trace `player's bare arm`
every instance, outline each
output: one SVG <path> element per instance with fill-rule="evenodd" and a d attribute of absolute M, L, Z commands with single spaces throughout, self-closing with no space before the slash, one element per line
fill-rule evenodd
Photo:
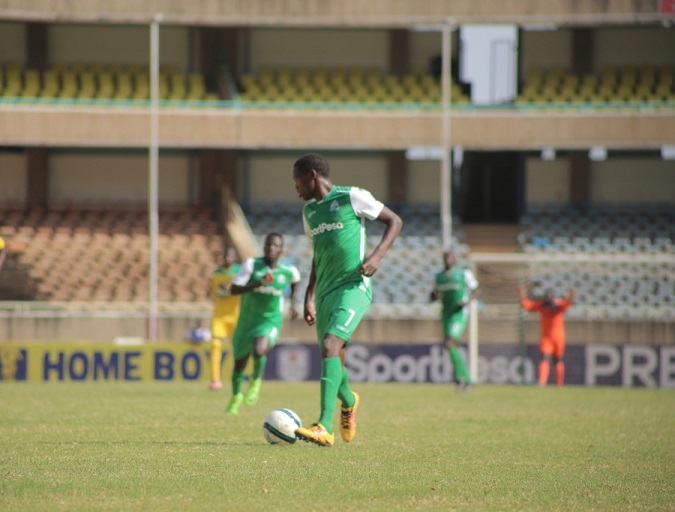
<path fill-rule="evenodd" d="M 521 300 L 527 298 L 527 289 L 525 285 L 519 285 L 518 289 Z"/>
<path fill-rule="evenodd" d="M 478 293 L 478 288 L 474 288 L 476 289 L 471 290 L 467 299 L 459 302 L 458 306 L 459 305 L 463 307 L 467 305 L 473 300 L 475 299 Z"/>
<path fill-rule="evenodd" d="M 290 302 L 291 300 L 290 309 L 290 315 L 291 319 L 293 319 L 297 318 L 298 314 L 296 308 L 296 297 L 297 283 L 293 283 L 292 282 L 291 287 Z"/>
<path fill-rule="evenodd" d="M 273 276 L 271 274 L 267 274 L 260 279 L 246 285 L 236 285 L 232 284 L 230 288 L 230 293 L 233 295 L 240 295 L 251 291 L 264 285 L 269 283 L 273 280 Z"/>
<path fill-rule="evenodd" d="M 382 259 L 400 233 L 403 224 L 400 217 L 385 205 L 376 220 L 386 225 L 386 228 L 379 243 L 368 257 L 363 261 L 358 270 L 362 274 L 366 276 L 371 276 L 375 274 L 379 268 Z"/>
<path fill-rule="evenodd" d="M 304 303 L 304 310 L 303 317 L 309 326 L 314 325 L 316 318 L 315 300 L 316 278 L 314 258 L 312 262 L 311 270 L 306 291 Z"/>

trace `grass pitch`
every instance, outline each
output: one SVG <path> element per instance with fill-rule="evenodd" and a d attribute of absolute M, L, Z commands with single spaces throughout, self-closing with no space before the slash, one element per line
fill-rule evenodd
<path fill-rule="evenodd" d="M 86 510 L 142 511 L 264 510 L 381 511 L 404 510 L 497 510 L 502 511 L 675 510 L 675 392 L 666 390 L 568 387 L 564 389 L 508 386 L 480 386 L 465 395 L 447 385 L 355 384 L 362 397 L 357 438 L 350 444 L 342 443 L 338 433 L 332 449 L 301 443 L 288 447 L 266 445 L 261 430 L 264 415 L 275 407 L 291 407 L 308 425 L 318 417 L 319 383 L 264 382 L 260 403 L 233 418 L 223 413 L 230 391 L 210 392 L 203 383 L 0 383 L 0 511 Z"/>

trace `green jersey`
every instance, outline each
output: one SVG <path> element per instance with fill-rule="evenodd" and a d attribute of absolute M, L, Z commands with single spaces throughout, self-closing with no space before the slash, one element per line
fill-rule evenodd
<path fill-rule="evenodd" d="M 469 294 L 479 286 L 472 272 L 467 268 L 455 266 L 451 269 L 436 273 L 434 290 L 442 294 L 441 300 L 444 315 L 456 313 L 461 308 L 460 303 L 468 300 Z"/>
<path fill-rule="evenodd" d="M 333 186 L 330 192 L 318 203 L 314 198 L 303 207 L 303 218 L 304 228 L 313 245 L 313 254 L 316 276 L 316 298 L 318 299 L 335 289 L 351 283 L 357 284 L 363 283 L 365 289 L 371 294 L 370 278 L 358 273 L 358 269 L 366 255 L 366 240 L 365 219 L 376 220 L 385 205 L 375 199 L 370 192 L 356 187 Z"/>
<path fill-rule="evenodd" d="M 283 322 L 283 297 L 284 289 L 290 284 L 298 283 L 301 278 L 298 270 L 295 266 L 279 263 L 276 268 L 272 269 L 266 264 L 263 257 L 248 259 L 243 263 L 239 272 L 235 278 L 232 284 L 243 286 L 259 280 L 267 274 L 272 274 L 273 282 L 268 283 L 242 295 L 240 309 L 239 323 L 251 322 L 256 323 L 264 321 L 275 323 L 280 328 Z"/>

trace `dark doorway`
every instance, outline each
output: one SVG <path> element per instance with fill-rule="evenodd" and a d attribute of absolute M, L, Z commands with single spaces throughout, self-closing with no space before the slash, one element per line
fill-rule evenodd
<path fill-rule="evenodd" d="M 521 154 L 517 152 L 465 152 L 460 172 L 461 177 L 459 191 L 460 214 L 464 223 L 517 223 L 521 209 L 523 182 L 523 159 Z"/>

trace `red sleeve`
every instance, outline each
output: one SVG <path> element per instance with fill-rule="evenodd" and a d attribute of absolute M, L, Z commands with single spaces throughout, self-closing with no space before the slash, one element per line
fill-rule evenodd
<path fill-rule="evenodd" d="M 521 305 L 525 310 L 530 311 L 537 312 L 535 311 L 540 311 L 541 303 L 540 301 L 535 301 L 528 299 L 521 299 Z"/>

